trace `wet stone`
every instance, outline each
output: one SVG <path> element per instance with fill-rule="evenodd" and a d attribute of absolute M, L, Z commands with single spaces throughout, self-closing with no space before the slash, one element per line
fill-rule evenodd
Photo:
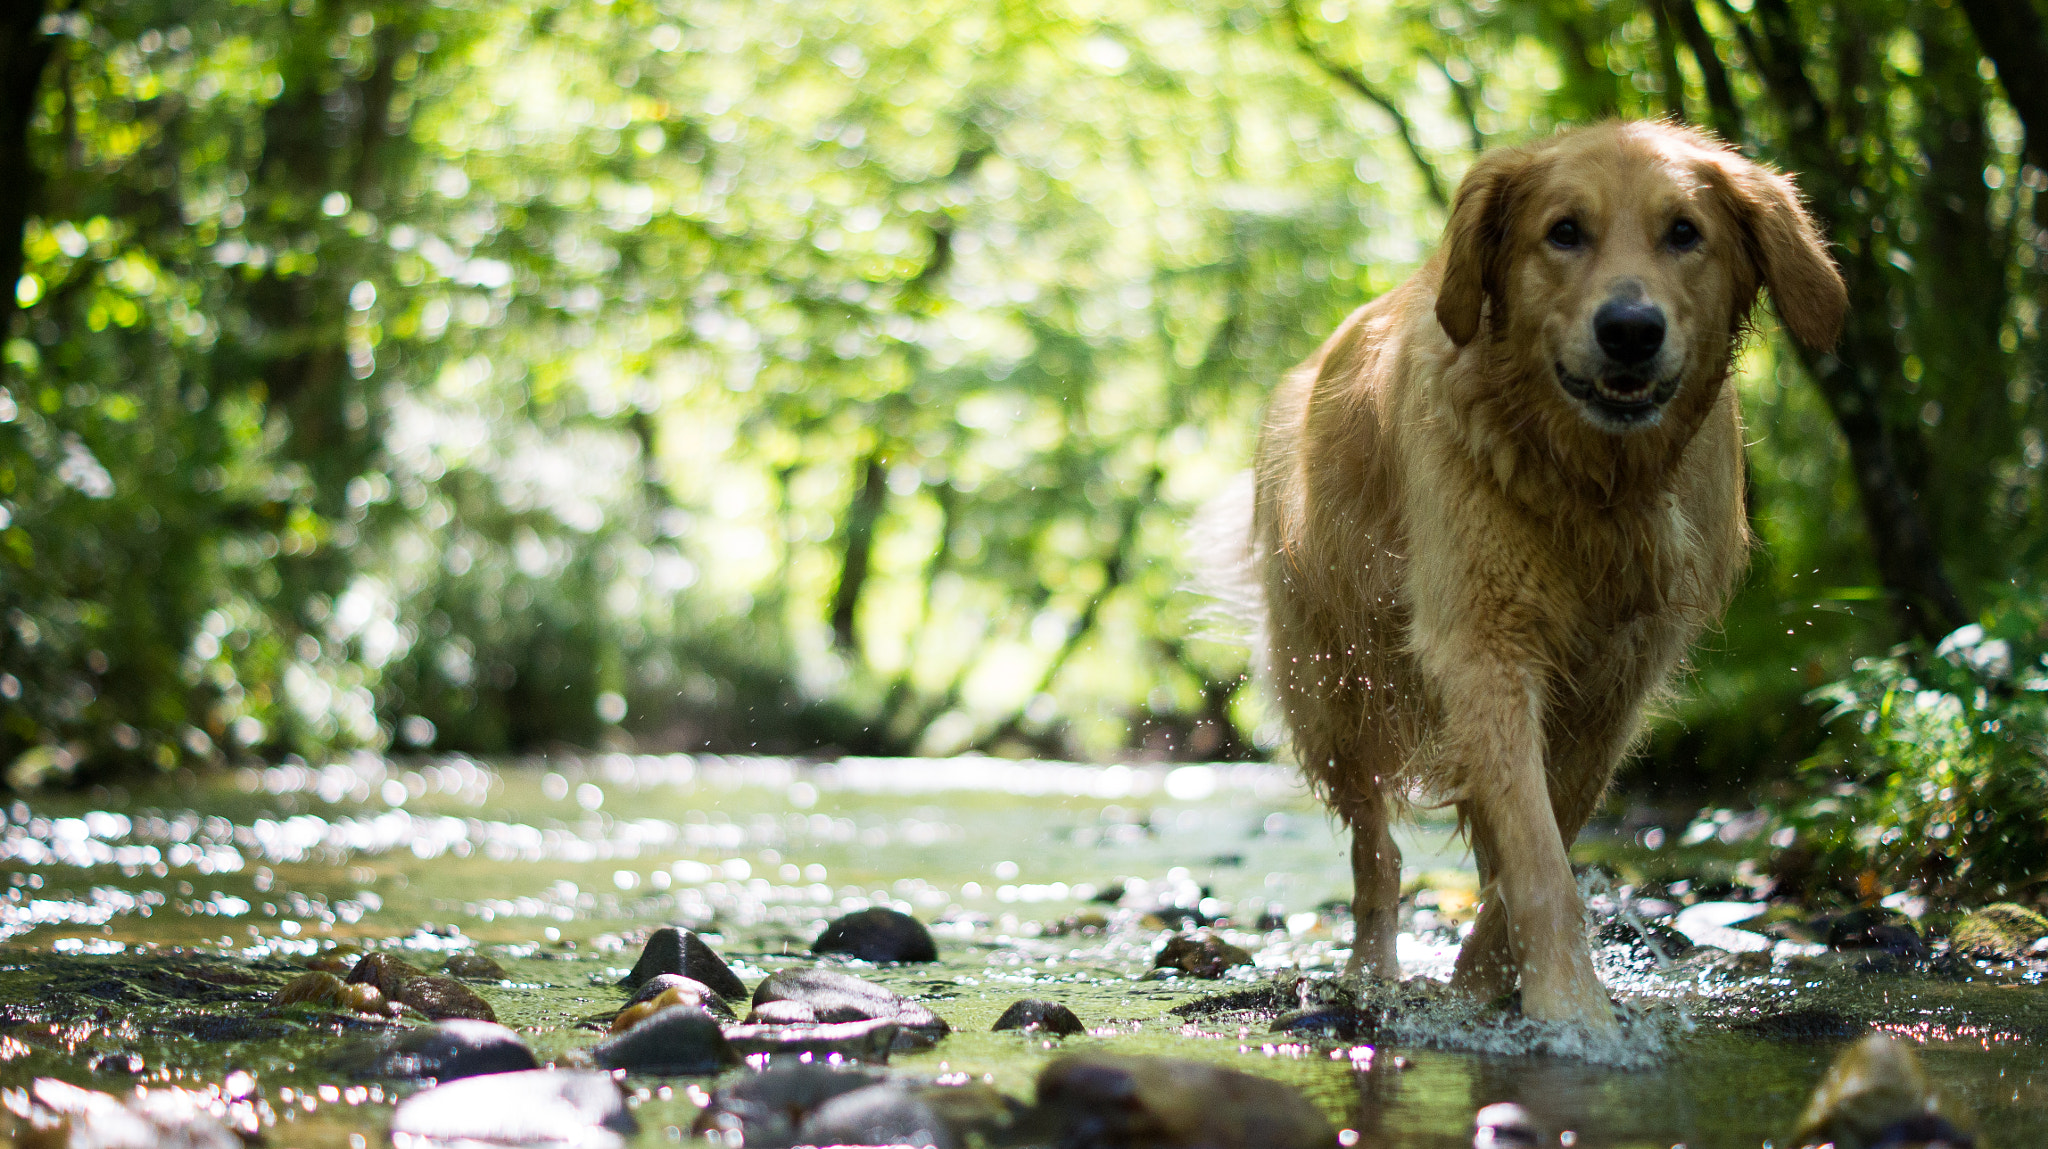
<path fill-rule="evenodd" d="M 1869 1025 L 1862 1020 L 1833 1010 L 1818 1008 L 1803 1008 L 1769 1015 L 1735 1025 L 1735 1030 L 1766 1041 L 1779 1042 L 1832 1041 L 1860 1037 L 1869 1031 Z"/>
<path fill-rule="evenodd" d="M 1085 1032 L 1085 1027 L 1069 1007 L 1057 1002 L 1027 999 L 1015 1002 L 1009 1006 L 993 1025 L 993 1031 L 1020 1029 L 1056 1036 L 1063 1036 Z"/>
<path fill-rule="evenodd" d="M 1830 922 L 1827 933 L 1827 944 L 1836 950 L 1875 949 L 1895 957 L 1917 959 L 1926 956 L 1926 946 L 1918 934 L 1910 926 L 1887 920 L 1870 911 L 1857 910 L 1844 914 Z"/>
<path fill-rule="evenodd" d="M 1537 1149 L 1544 1144 L 1533 1118 L 1527 1110 L 1518 1104 L 1503 1102 L 1482 1107 L 1476 1115 L 1472 1149 Z"/>
<path fill-rule="evenodd" d="M 164 1029 L 206 1042 L 246 1042 L 275 1040 L 293 1032 L 293 1026 L 280 1020 L 231 1014 L 223 1015 L 203 1014 L 176 1019 L 165 1024 Z"/>
<path fill-rule="evenodd" d="M 810 1113 L 833 1098 L 878 1083 L 881 1077 L 860 1070 L 805 1063 L 783 1063 L 718 1089 L 694 1126 L 693 1136 L 719 1133 L 725 1143 L 779 1149 L 796 1143 L 797 1133 Z"/>
<path fill-rule="evenodd" d="M 1377 1018 L 1354 1005 L 1332 1004 L 1289 1011 L 1276 1018 L 1269 1027 L 1271 1032 L 1303 1037 L 1322 1037 L 1348 1041 L 1373 1038 L 1377 1030 Z"/>
<path fill-rule="evenodd" d="M 1188 934 L 1178 934 L 1168 939 L 1155 959 L 1154 969 L 1175 969 L 1186 975 L 1209 979 L 1220 978 L 1227 969 L 1253 963 L 1253 956 L 1241 948 L 1231 944 L 1208 930 Z"/>
<path fill-rule="evenodd" d="M 739 1063 L 739 1056 L 721 1031 L 717 1019 L 702 1009 L 686 1006 L 670 1006 L 642 1020 L 625 1031 L 593 1047 L 591 1057 L 601 1068 L 667 1075 L 711 1075 Z"/>
<path fill-rule="evenodd" d="M 753 1007 L 744 1021 L 750 1025 L 774 1025 L 815 1024 L 819 1021 L 815 1010 L 804 1002 L 784 1000 L 769 1001 Z"/>
<path fill-rule="evenodd" d="M 1968 956 L 1997 960 L 2017 960 L 2027 957 L 2037 942 L 2048 936 L 2048 919 L 2026 907 L 2008 903 L 1988 905 L 1969 913 L 1956 925 L 1950 936 L 1953 950 Z"/>
<path fill-rule="evenodd" d="M 1844 1050 L 1828 1068 L 1799 1121 L 1797 1145 L 1833 1144 L 1840 1149 L 1903 1149 L 1907 1146 L 1939 1146 L 1948 1149 L 1962 1149 L 1975 1143 L 1970 1113 L 1934 1088 L 1909 1043 L 1875 1032 Z"/>
<path fill-rule="evenodd" d="M 1652 923 L 1643 923 L 1640 929 L 1624 920 L 1617 918 L 1606 923 L 1597 931 L 1596 938 L 1601 944 L 1626 946 L 1633 956 L 1655 960 L 1655 953 L 1660 953 L 1664 960 L 1672 960 L 1688 956 L 1696 947 L 1689 937 L 1673 929 Z"/>
<path fill-rule="evenodd" d="M 396 1000 L 417 1009 L 430 1019 L 464 1018 L 490 1022 L 496 1022 L 495 1012 L 488 1002 L 469 988 L 451 978 L 432 975 L 422 975 L 406 979 L 400 987 Z"/>
<path fill-rule="evenodd" d="M 640 986 L 627 1002 L 627 1008 L 648 1003 L 672 992 L 678 995 L 678 1001 L 695 1004 L 729 1020 L 734 1016 L 733 1008 L 724 998 L 702 982 L 677 974 L 662 974 L 651 978 Z"/>
<path fill-rule="evenodd" d="M 844 954 L 875 963 L 906 962 L 922 963 L 938 960 L 936 945 L 928 930 L 912 916 L 884 907 L 873 907 L 842 916 L 828 924 L 812 946 L 813 954 Z"/>
<path fill-rule="evenodd" d="M 836 1057 L 873 1064 L 885 1064 L 899 1036 L 899 1026 L 892 1020 L 874 1019 L 836 1023 L 812 1024 L 742 1024 L 725 1029 L 725 1038 L 740 1056 L 748 1057 L 760 1054 L 818 1058 Z"/>
<path fill-rule="evenodd" d="M 450 956 L 444 964 L 444 969 L 450 976 L 471 980 L 502 981 L 508 978 L 507 972 L 494 960 L 484 955 L 472 953 L 458 953 Z"/>
<path fill-rule="evenodd" d="M 635 989 L 660 974 L 674 974 L 695 980 L 723 998 L 735 1001 L 744 999 L 748 993 L 747 987 L 730 968 L 695 932 L 671 927 L 661 927 L 651 934 L 632 970 L 620 984 Z"/>
<path fill-rule="evenodd" d="M 120 1098 L 43 1077 L 30 1086 L 24 1107 L 0 1113 L 0 1132 L 21 1149 L 153 1149 L 158 1146 L 179 1149 L 242 1149 L 244 1135 L 253 1139 L 258 1127 L 253 1110 L 245 1104 L 237 1104 L 227 1111 L 231 1124 L 210 1112 L 215 1096 L 176 1089 L 148 1090 Z"/>
<path fill-rule="evenodd" d="M 790 1001 L 809 1007 L 818 1022 L 827 1024 L 863 1020 L 884 1020 L 896 1023 L 898 1030 L 894 1048 L 901 1052 L 928 1047 L 950 1032 L 950 1026 L 921 1004 L 907 1000 L 884 987 L 835 970 L 822 969 L 780 971 L 765 979 L 755 992 L 752 1002 L 756 1009 L 771 1002 Z"/>
<path fill-rule="evenodd" d="M 424 972 L 401 959 L 385 953 L 370 953 L 359 960 L 349 972 L 346 983 L 374 985 L 388 1000 L 400 1000 L 402 987 L 408 979 L 423 976 Z"/>
<path fill-rule="evenodd" d="M 1154 1149 L 1193 1149 L 1211 1146 L 1241 1146 L 1268 1149 L 1325 1149 L 1335 1143 L 1335 1132 L 1321 1113 L 1296 1090 L 1270 1079 L 1202 1063 L 1165 1058 L 1091 1053 L 1060 1057 L 1047 1066 L 1037 1079 L 1038 1118 L 1048 1124 L 1054 1142 L 1068 1149 L 1123 1149 L 1139 1145 Z"/>
<path fill-rule="evenodd" d="M 391 1126 L 396 1149 L 417 1149 L 423 1143 L 479 1142 L 506 1145 L 565 1144 L 583 1149 L 607 1149 L 622 1144 L 622 1135 L 638 1132 L 619 1084 L 607 1073 L 541 1069 L 467 1077 L 430 1088 L 403 1100 L 393 1113 Z"/>
<path fill-rule="evenodd" d="M 939 1113 L 915 1093 L 892 1081 L 845 1093 L 825 1102 L 802 1124 L 800 1141 L 817 1145 L 883 1145 L 955 1149 L 962 1144 Z"/>
<path fill-rule="evenodd" d="M 357 1072 L 358 1077 L 427 1078 L 444 1081 L 474 1076 L 538 1069 L 536 1056 L 511 1029 L 495 1023 L 464 1019 L 442 1021 L 432 1026 L 409 1029 L 378 1049 L 372 1060 Z"/>

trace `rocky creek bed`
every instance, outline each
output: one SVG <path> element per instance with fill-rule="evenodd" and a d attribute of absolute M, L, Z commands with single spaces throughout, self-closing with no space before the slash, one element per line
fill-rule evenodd
<path fill-rule="evenodd" d="M 23 1143 L 212 1144 L 347 1146 L 476 1143 L 765 1145 L 923 1139 L 939 1145 L 1474 1145 L 1475 1123 L 1500 1120 L 1497 1145 L 1786 1146 L 1831 1058 L 1873 1032 L 1901 1037 L 1992 1146 L 2048 1145 L 2048 947 L 2024 909 L 2001 910 L 1954 925 L 1952 945 L 1899 912 L 1819 912 L 1757 899 L 1725 856 L 1667 863 L 1696 876 L 1633 889 L 1590 879 L 1604 975 L 1630 1013 L 1625 1042 L 1596 1051 L 1437 991 L 1471 904 L 1471 874 L 1442 827 L 1408 835 L 1402 955 L 1414 981 L 1359 996 L 1336 977 L 1347 951 L 1345 850 L 1285 771 L 1267 766 L 1109 769 L 991 761 L 831 763 L 617 755 L 491 767 L 463 760 L 268 767 L 134 791 L 44 795 L 11 804 L 0 842 L 0 1097 Z"/>

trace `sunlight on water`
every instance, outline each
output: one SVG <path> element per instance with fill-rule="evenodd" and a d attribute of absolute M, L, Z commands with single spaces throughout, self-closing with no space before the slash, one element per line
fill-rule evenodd
<path fill-rule="evenodd" d="M 941 956 L 934 965 L 854 968 L 946 1017 L 955 1031 L 933 1050 L 894 1058 L 903 1073 L 977 1075 L 1020 1097 L 1055 1051 L 1091 1047 L 1213 1060 L 1290 1082 L 1366 1145 L 1470 1146 L 1473 1112 L 1495 1101 L 1523 1103 L 1551 1139 L 1581 1146 L 1756 1146 L 1785 1137 L 1830 1055 L 1866 1023 L 1921 1044 L 1930 1072 L 1979 1111 L 1998 1146 L 2048 1138 L 2045 994 L 2029 969 L 1985 970 L 1976 982 L 1857 972 L 1820 948 L 1744 932 L 1753 908 L 1732 903 L 1660 904 L 1591 876 L 1586 885 L 1603 977 L 1630 1013 L 1621 1043 L 1604 1048 L 1442 992 L 1460 933 L 1476 909 L 1468 857 L 1443 824 L 1405 832 L 1402 962 L 1413 981 L 1368 992 L 1360 1005 L 1385 1012 L 1372 1041 L 1268 1031 L 1276 1008 L 1343 999 L 1337 975 L 1349 953 L 1347 848 L 1287 770 L 1263 765 L 1094 767 L 987 759 L 802 761 L 770 758 L 615 755 L 488 765 L 457 758 L 399 765 L 367 756 L 322 767 L 284 765 L 123 793 L 47 794 L 11 804 L 0 843 L 0 1087 L 48 1075 L 115 1092 L 139 1082 L 211 1091 L 264 1122 L 291 1122 L 291 1142 L 339 1146 L 382 1139 L 390 1105 L 411 1087 L 351 1078 L 335 1061 L 363 1035 L 275 1019 L 274 988 L 336 944 L 392 949 L 423 969 L 472 951 L 499 961 L 507 978 L 475 987 L 543 1058 L 573 1059 L 595 1042 L 624 998 L 615 986 L 656 924 L 699 930 L 748 982 L 812 962 L 807 947 L 831 917 L 885 905 L 930 922 Z M 1175 927 L 1202 921 L 1255 959 L 1214 981 L 1150 973 L 1155 951 Z M 688 1130 L 696 1107 L 686 1079 L 633 1077 L 645 1145 Z M 988 1029 L 1020 997 L 1057 999 L 1077 1011 L 1090 1033 L 1062 1041 Z M 1629 918 L 1670 938 L 1733 943 L 1673 957 L 1644 944 Z M 1181 1010 L 1206 996 L 1237 990 L 1266 1004 Z"/>

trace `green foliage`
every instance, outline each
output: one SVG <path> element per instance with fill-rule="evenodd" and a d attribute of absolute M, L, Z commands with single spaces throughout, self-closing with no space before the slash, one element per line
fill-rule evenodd
<path fill-rule="evenodd" d="M 1972 625 L 1956 631 L 1931 651 L 1903 647 L 1884 657 L 1858 660 L 1848 676 L 1815 692 L 1816 700 L 1828 703 L 1837 731 L 1803 770 L 1810 793 L 1784 810 L 1782 821 L 1827 875 L 1873 874 L 1886 889 L 1914 888 L 1952 900 L 1978 901 L 2021 893 L 2048 879 L 2048 664 L 2042 657 L 2048 615 L 2030 595 L 2030 606 L 2002 612 L 1991 627 Z"/>

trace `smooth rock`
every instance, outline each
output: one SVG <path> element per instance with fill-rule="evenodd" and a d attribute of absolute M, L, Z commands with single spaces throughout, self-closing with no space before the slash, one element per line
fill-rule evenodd
<path fill-rule="evenodd" d="M 678 991 L 682 997 L 696 999 L 696 1004 L 728 1019 L 734 1016 L 733 1008 L 726 999 L 701 982 L 678 974 L 661 974 L 649 979 L 639 987 L 627 1002 L 627 1008 L 649 1002 L 671 991 Z"/>
<path fill-rule="evenodd" d="M 719 1088 L 694 1125 L 693 1136 L 702 1140 L 707 1134 L 718 1134 L 724 1143 L 776 1149 L 795 1144 L 798 1129 L 813 1110 L 833 1098 L 877 1083 L 883 1078 L 867 1072 L 812 1063 L 784 1063 Z"/>
<path fill-rule="evenodd" d="M 386 953 L 377 952 L 368 954 L 356 962 L 345 981 L 349 984 L 373 984 L 388 1000 L 399 1000 L 402 987 L 407 980 L 424 975 L 423 971 L 400 959 Z"/>
<path fill-rule="evenodd" d="M 244 1141 L 237 1131 L 208 1111 L 218 1097 L 171 1088 L 147 1090 L 119 1098 L 48 1078 L 36 1079 L 26 1092 L 26 1112 L 0 1113 L 0 1133 L 20 1149 L 243 1149 Z M 253 1137 L 259 1127 L 253 1108 L 242 1101 L 228 1110 L 243 1133 Z"/>
<path fill-rule="evenodd" d="M 1955 926 L 1950 936 L 1952 950 L 1963 954 L 1995 960 L 2017 960 L 2028 956 L 2035 943 L 2048 936 L 2048 919 L 2026 907 L 2009 903 L 1987 905 L 1969 913 Z"/>
<path fill-rule="evenodd" d="M 1970 1113 L 1933 1087 L 1910 1044 L 1875 1032 L 1844 1050 L 1828 1068 L 1799 1122 L 1796 1145 L 1832 1144 L 1839 1149 L 1870 1149 L 1912 1146 L 1945 1146 L 1959 1149 L 1974 1143 Z"/>
<path fill-rule="evenodd" d="M 398 1017 L 402 1011 L 397 1003 L 388 1002 L 376 985 L 344 982 L 331 973 L 315 971 L 300 975 L 280 989 L 273 999 L 278 1006 L 298 1004 L 350 1010 L 382 1017 Z"/>
<path fill-rule="evenodd" d="M 1063 1036 L 1085 1032 L 1085 1027 L 1070 1008 L 1060 1003 L 1041 1000 L 1025 999 L 1012 1003 L 992 1026 L 993 1031 L 1021 1029 L 1057 1036 Z"/>
<path fill-rule="evenodd" d="M 395 1149 L 421 1149 L 420 1140 L 437 1143 L 472 1141 L 492 1144 L 573 1146 L 577 1149 L 608 1149 L 623 1144 L 623 1136 L 639 1131 L 619 1084 L 607 1073 L 542 1069 L 468 1077 L 426 1089 L 399 1103 L 391 1118 Z"/>
<path fill-rule="evenodd" d="M 1250 953 L 1225 941 L 1213 933 L 1206 930 L 1170 936 L 1155 959 L 1154 969 L 1174 969 L 1190 976 L 1209 979 L 1220 978 L 1226 970 L 1238 966 L 1252 964 L 1254 960 Z"/>
<path fill-rule="evenodd" d="M 1340 1003 L 1297 1009 L 1282 1014 L 1271 1023 L 1270 1032 L 1306 1037 L 1324 1037 L 1347 1041 L 1374 1038 L 1378 1028 L 1378 1016 L 1354 1005 Z"/>
<path fill-rule="evenodd" d="M 431 1026 L 409 1029 L 378 1051 L 373 1059 L 358 1072 L 361 1076 L 435 1079 L 443 1082 L 473 1076 L 538 1069 L 536 1056 L 511 1029 L 495 1023 L 466 1019 L 441 1021 Z"/>
<path fill-rule="evenodd" d="M 405 979 L 394 999 L 416 1009 L 429 1018 L 435 1020 L 462 1018 L 490 1022 L 496 1022 L 495 1011 L 484 998 L 452 978 L 434 975 L 422 975 Z"/>
<path fill-rule="evenodd" d="M 450 976 L 473 980 L 501 981 L 507 979 L 508 974 L 498 963 L 485 955 L 473 953 L 458 953 L 450 956 L 444 964 L 444 969 Z"/>
<path fill-rule="evenodd" d="M 721 1031 L 717 1020 L 703 1009 L 681 1005 L 667 1007 L 592 1048 L 591 1057 L 602 1068 L 671 1075 L 711 1075 L 738 1063 L 740 1058 Z"/>
<path fill-rule="evenodd" d="M 764 980 L 754 993 L 753 1004 L 756 1008 L 774 1001 L 794 1001 L 810 1007 L 817 1021 L 826 1024 L 862 1020 L 889 1020 L 898 1026 L 895 1049 L 905 1051 L 928 1047 L 950 1032 L 950 1026 L 921 1004 L 908 1000 L 878 985 L 834 969 L 782 970 Z"/>
<path fill-rule="evenodd" d="M 695 932 L 671 927 L 661 927 L 651 934 L 632 970 L 619 984 L 636 988 L 659 974 L 674 974 L 695 980 L 722 997 L 734 1002 L 747 997 L 747 987 L 730 968 Z"/>
<path fill-rule="evenodd" d="M 1880 911 L 1853 910 L 1834 919 L 1828 924 L 1827 945 L 1838 950 L 1861 949 L 1876 949 L 1897 958 L 1916 959 L 1925 957 L 1926 947 L 1919 935 L 1911 926 L 1892 920 Z"/>
<path fill-rule="evenodd" d="M 915 1093 L 893 1082 L 884 1082 L 837 1096 L 821 1104 L 802 1125 L 798 1140 L 813 1145 L 909 1146 L 915 1149 L 957 1149 L 962 1144 L 939 1113 Z"/>
<path fill-rule="evenodd" d="M 1476 1115 L 1472 1149 L 1538 1149 L 1543 1143 L 1532 1116 L 1527 1110 L 1518 1104 L 1503 1102 L 1482 1107 Z"/>
<path fill-rule="evenodd" d="M 1202 1063 L 1165 1058 L 1088 1053 L 1061 1057 L 1047 1066 L 1036 1081 L 1039 1117 L 1049 1123 L 1056 1143 L 1068 1149 L 1283 1149 L 1326 1149 L 1335 1143 L 1335 1132 L 1321 1113 L 1296 1090 L 1270 1079 Z"/>
<path fill-rule="evenodd" d="M 838 1057 L 873 1064 L 885 1064 L 899 1034 L 899 1027 L 893 1020 L 871 1019 L 838 1023 L 804 1024 L 744 1024 L 726 1028 L 725 1038 L 742 1058 L 757 1054 L 810 1056 L 814 1058 Z"/>
<path fill-rule="evenodd" d="M 844 915 L 828 924 L 812 946 L 813 954 L 841 953 L 875 963 L 902 962 L 931 962 L 937 959 L 936 945 L 928 930 L 912 916 L 884 907 L 873 907 Z"/>
<path fill-rule="evenodd" d="M 809 1005 L 801 1001 L 776 1000 L 753 1006 L 745 1019 L 745 1023 L 751 1025 L 773 1025 L 818 1024 L 817 1012 Z"/>

